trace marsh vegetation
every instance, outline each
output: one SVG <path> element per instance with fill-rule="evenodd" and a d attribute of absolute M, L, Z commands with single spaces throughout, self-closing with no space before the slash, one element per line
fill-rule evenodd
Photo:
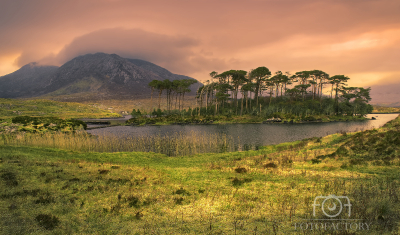
<path fill-rule="evenodd" d="M 189 133 L 176 133 L 167 136 L 161 135 L 134 136 L 122 138 L 116 135 L 98 136 L 94 136 L 84 131 L 74 133 L 48 132 L 41 134 L 33 134 L 25 133 L 5 135 L 0 135 L 0 145 L 25 146 L 33 146 L 55 148 L 84 152 L 151 152 L 164 154 L 168 156 L 187 156 L 202 153 L 211 153 L 230 152 L 235 150 L 233 138 L 223 134 L 210 134 L 193 132 Z"/>

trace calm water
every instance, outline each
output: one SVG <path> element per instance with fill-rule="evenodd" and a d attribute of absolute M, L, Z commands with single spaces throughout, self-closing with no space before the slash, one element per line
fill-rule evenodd
<path fill-rule="evenodd" d="M 159 126 L 143 126 L 139 127 L 131 126 L 119 126 L 88 130 L 89 133 L 96 135 L 132 136 L 155 135 L 167 135 L 178 132 L 187 133 L 193 132 L 208 133 L 223 133 L 233 137 L 237 144 L 240 140 L 240 145 L 245 145 L 262 146 L 294 141 L 312 137 L 320 137 L 343 131 L 350 132 L 365 130 L 381 127 L 389 121 L 397 117 L 399 114 L 370 114 L 366 117 L 376 117 L 376 120 L 371 120 L 356 122 L 343 122 L 321 123 L 299 124 L 236 124 L 214 125 L 181 125 Z"/>

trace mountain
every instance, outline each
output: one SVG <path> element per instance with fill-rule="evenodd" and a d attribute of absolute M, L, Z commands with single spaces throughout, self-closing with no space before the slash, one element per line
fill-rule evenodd
<path fill-rule="evenodd" d="M 193 79 L 193 78 L 184 75 L 174 74 L 164 68 L 150 62 L 138 59 L 126 59 L 130 62 L 140 67 L 157 75 L 163 79 L 161 80 L 168 79 L 171 81 L 174 80 Z M 188 94 L 195 95 L 196 95 L 196 91 L 197 91 L 199 87 L 203 85 L 203 84 L 199 82 L 190 86 L 189 88 L 192 91 Z"/>
<path fill-rule="evenodd" d="M 130 98 L 134 96 L 143 95 L 149 92 L 148 83 L 154 79 L 163 80 L 161 77 L 149 71 L 143 69 L 131 63 L 126 59 L 114 54 L 96 53 L 77 57 L 61 66 L 51 77 L 49 84 L 44 89 L 44 93 L 51 96 L 68 95 L 83 93 L 93 93 L 102 98 Z"/>
<path fill-rule="evenodd" d="M 49 82 L 51 78 L 51 75 L 59 68 L 56 66 L 42 66 L 35 63 L 31 63 L 22 67 L 18 70 L 10 74 L 0 77 L 0 98 L 7 98 L 28 97 L 37 96 Z"/>
<path fill-rule="evenodd" d="M 166 69 L 147 61 L 142 60 L 138 59 L 126 59 L 130 62 L 148 71 L 150 71 L 165 79 L 174 80 L 189 79 L 193 79 L 193 78 L 183 75 L 174 74 L 169 71 Z"/>
<path fill-rule="evenodd" d="M 394 83 L 396 84 L 380 85 L 372 85 L 370 95 L 372 99 L 370 103 L 375 105 L 393 107 L 400 107 L 400 83 Z"/>
<path fill-rule="evenodd" d="M 60 67 L 50 67 L 40 73 L 36 71 L 38 66 L 32 66 L 36 69 L 26 70 L 33 65 L 26 65 L 19 70 L 7 76 L 0 77 L 0 88 L 5 84 L 7 89 L 0 90 L 0 97 L 9 98 L 42 96 L 60 99 L 67 101 L 77 101 L 91 99 L 129 99 L 149 96 L 150 90 L 148 83 L 153 80 L 176 79 L 194 79 L 186 76 L 174 74 L 163 68 L 147 61 L 123 58 L 115 54 L 96 53 L 79 56 L 69 61 Z M 194 95 L 199 84 L 191 87 L 191 94 Z M 22 83 L 36 84 L 32 87 L 19 85 Z"/>

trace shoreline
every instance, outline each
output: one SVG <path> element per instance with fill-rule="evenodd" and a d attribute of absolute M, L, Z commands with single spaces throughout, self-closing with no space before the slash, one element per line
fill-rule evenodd
<path fill-rule="evenodd" d="M 159 126 L 180 125 L 217 125 L 238 124 L 280 124 L 284 125 L 301 124 L 327 123 L 336 122 L 357 122 L 362 121 L 375 120 L 376 119 L 368 118 L 363 118 L 365 119 L 353 120 L 348 119 L 346 120 L 340 120 L 318 121 L 300 121 L 296 122 L 282 121 L 275 121 L 266 122 L 268 121 L 250 122 L 218 122 L 220 121 L 205 123 L 195 123 L 191 122 L 185 123 L 168 123 L 170 122 L 164 123 L 144 124 L 134 125 L 136 124 L 121 123 L 116 125 L 112 125 L 108 124 L 103 126 L 93 127 L 88 127 L 87 130 L 97 129 L 109 127 L 120 126 L 135 126 L 139 127 L 146 126 Z"/>

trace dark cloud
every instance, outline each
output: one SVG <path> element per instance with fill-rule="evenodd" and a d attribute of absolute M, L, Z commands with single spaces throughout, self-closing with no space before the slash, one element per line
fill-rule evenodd
<path fill-rule="evenodd" d="M 197 52 L 200 41 L 191 37 L 177 35 L 171 36 L 149 32 L 139 29 L 127 29 L 115 28 L 113 29 L 106 29 L 92 32 L 76 38 L 69 44 L 67 45 L 56 55 L 47 56 L 39 62 L 43 64 L 53 64 L 60 65 L 72 59 L 77 56 L 90 53 L 103 52 L 111 54 L 114 53 L 126 58 L 132 58 L 146 60 L 156 64 L 170 69 L 171 71 L 183 74 L 191 73 L 201 71 L 206 67 L 213 65 L 217 67 L 223 67 L 226 63 L 224 60 L 213 58 L 202 52 Z M 20 58 L 21 61 L 27 61 L 23 58 Z"/>

